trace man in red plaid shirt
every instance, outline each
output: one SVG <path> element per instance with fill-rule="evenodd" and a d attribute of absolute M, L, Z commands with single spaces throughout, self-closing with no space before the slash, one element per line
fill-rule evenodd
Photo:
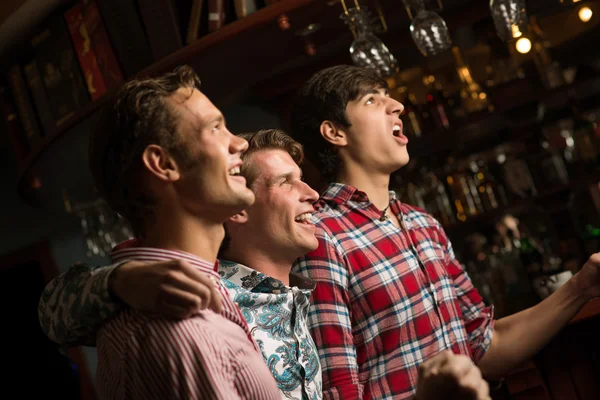
<path fill-rule="evenodd" d="M 404 399 L 414 396 L 417 384 L 418 366 L 431 357 L 445 350 L 469 356 L 487 378 L 499 377 L 535 354 L 567 323 L 588 300 L 600 294 L 600 255 L 594 254 L 578 274 L 548 299 L 534 307 L 495 322 L 493 307 L 486 307 L 460 263 L 455 259 L 451 244 L 438 221 L 424 211 L 400 202 L 388 188 L 390 175 L 408 162 L 407 139 L 402 130 L 403 105 L 389 96 L 387 84 L 372 71 L 350 66 L 336 66 L 319 72 L 310 79 L 300 92 L 292 114 L 293 135 L 305 145 L 307 155 L 331 183 L 316 204 L 315 220 L 319 247 L 295 263 L 295 271 L 303 273 L 318 282 L 309 315 L 309 325 L 322 360 L 324 399 Z"/>

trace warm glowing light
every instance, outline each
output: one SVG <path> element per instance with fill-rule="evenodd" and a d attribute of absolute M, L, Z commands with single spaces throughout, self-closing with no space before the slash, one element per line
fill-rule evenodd
<path fill-rule="evenodd" d="M 518 25 L 515 24 L 511 26 L 511 34 L 513 38 L 518 38 L 522 36 L 522 32 L 520 30 Z"/>
<path fill-rule="evenodd" d="M 528 53 L 531 49 L 532 45 L 530 40 L 525 37 L 523 37 L 516 41 L 516 47 L 517 51 L 523 54 L 524 54 Z"/>
<path fill-rule="evenodd" d="M 591 19 L 593 14 L 592 10 L 588 7 L 586 6 L 582 6 L 578 13 L 578 15 L 579 17 L 582 22 L 587 22 Z"/>

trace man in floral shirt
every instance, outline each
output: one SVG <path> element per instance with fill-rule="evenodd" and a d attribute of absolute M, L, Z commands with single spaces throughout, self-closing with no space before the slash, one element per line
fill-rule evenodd
<path fill-rule="evenodd" d="M 322 395 L 321 372 L 317 350 L 309 334 L 306 321 L 310 294 L 315 285 L 311 280 L 290 272 L 293 259 L 316 247 L 315 228 L 309 219 L 318 194 L 302 181 L 299 166 L 303 158 L 302 147 L 281 131 L 269 130 L 243 136 L 250 144 L 244 155 L 241 172 L 256 196 L 255 204 L 226 222 L 227 236 L 220 253 L 219 267 L 221 283 L 239 306 L 279 387 L 283 399 L 320 399 Z M 92 269 L 82 265 L 75 266 L 47 286 L 40 302 L 39 314 L 42 328 L 51 339 L 65 345 L 83 343 L 93 346 L 97 329 L 127 304 L 135 308 L 156 311 L 183 319 L 196 309 L 210 306 L 219 310 L 218 298 L 203 277 L 195 275 L 184 261 L 143 264 L 133 262 Z M 449 353 L 443 353 L 421 366 L 420 387 L 417 391 L 423 400 L 437 399 L 440 391 L 449 392 L 451 399 L 488 399 L 488 389 L 479 372 L 468 360 Z M 117 251 L 136 246 L 135 240 L 119 245 Z"/>

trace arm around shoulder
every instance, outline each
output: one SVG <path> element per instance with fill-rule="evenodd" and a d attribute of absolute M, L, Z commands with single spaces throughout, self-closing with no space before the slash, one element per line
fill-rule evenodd
<path fill-rule="evenodd" d="M 116 314 L 120 308 L 118 303 L 111 297 L 108 288 L 108 281 L 111 274 L 118 265 L 113 265 L 96 268 L 92 268 L 84 264 L 76 264 L 67 271 L 54 279 L 45 287 L 38 305 L 38 315 L 42 331 L 52 340 L 62 345 L 95 345 L 95 332 L 102 323 Z"/>

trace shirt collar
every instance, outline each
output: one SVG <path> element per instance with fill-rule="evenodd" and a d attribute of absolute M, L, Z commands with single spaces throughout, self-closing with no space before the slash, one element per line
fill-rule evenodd
<path fill-rule="evenodd" d="M 289 288 L 279 280 L 257 271 L 240 263 L 226 260 L 219 260 L 219 275 L 223 278 L 228 280 L 238 286 L 250 291 L 256 291 L 260 288 L 261 292 L 265 288 L 279 290 L 283 290 Z M 290 287 L 297 287 L 302 290 L 313 290 L 315 287 L 315 282 L 303 275 L 291 272 L 289 276 L 290 282 Z"/>
<path fill-rule="evenodd" d="M 369 200 L 366 193 L 352 186 L 340 183 L 334 182 L 333 181 L 321 195 L 321 199 L 322 199 L 328 202 L 333 202 L 339 204 L 344 204 L 351 200 L 362 202 L 368 202 Z M 390 202 L 397 200 L 397 197 L 395 191 L 389 189 Z"/>
<path fill-rule="evenodd" d="M 187 252 L 176 250 L 170 250 L 151 247 L 139 247 L 139 242 L 135 239 L 131 239 L 117 245 L 110 254 L 111 259 L 113 263 L 122 262 L 133 260 L 146 261 L 152 262 L 157 261 L 180 260 L 184 260 L 195 266 L 205 272 L 215 274 L 218 268 L 218 261 L 212 262 L 206 260 Z"/>

